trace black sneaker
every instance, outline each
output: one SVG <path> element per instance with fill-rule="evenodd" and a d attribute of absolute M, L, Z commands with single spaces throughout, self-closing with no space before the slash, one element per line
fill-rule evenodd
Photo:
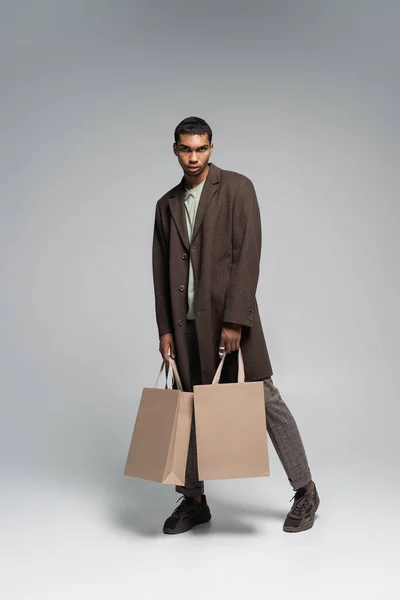
<path fill-rule="evenodd" d="M 294 500 L 293 505 L 284 522 L 283 529 L 286 532 L 299 532 L 310 529 L 313 526 L 315 514 L 318 508 L 320 501 L 315 484 L 313 489 L 310 493 L 304 488 L 300 488 L 297 490 L 295 495 L 290 501 Z"/>
<path fill-rule="evenodd" d="M 194 498 L 183 496 L 182 502 L 166 520 L 163 527 L 163 532 L 167 534 L 177 534 L 185 532 L 200 524 L 210 521 L 211 517 L 210 509 L 207 504 L 206 496 L 203 494 L 201 499 L 201 503 L 196 501 Z"/>

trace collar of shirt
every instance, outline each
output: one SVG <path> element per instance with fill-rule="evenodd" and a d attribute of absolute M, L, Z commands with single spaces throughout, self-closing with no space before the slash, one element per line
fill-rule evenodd
<path fill-rule="evenodd" d="M 199 195 L 200 194 L 202 189 L 205 182 L 205 180 L 202 181 L 202 182 L 193 188 L 187 189 L 185 185 L 185 201 L 190 196 L 195 197 L 193 198 L 198 199 Z"/>

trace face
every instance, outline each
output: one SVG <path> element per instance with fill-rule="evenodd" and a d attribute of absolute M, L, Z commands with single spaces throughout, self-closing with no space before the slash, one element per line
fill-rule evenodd
<path fill-rule="evenodd" d="M 207 134 L 199 135 L 185 134 L 181 134 L 178 143 L 174 143 L 173 149 L 184 172 L 187 176 L 196 178 L 207 169 L 208 164 L 214 145 L 209 143 L 208 136 Z"/>

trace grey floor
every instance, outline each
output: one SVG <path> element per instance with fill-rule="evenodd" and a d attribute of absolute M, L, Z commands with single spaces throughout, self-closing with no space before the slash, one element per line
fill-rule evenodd
<path fill-rule="evenodd" d="M 400 562 L 398 546 L 400 530 L 397 514 L 398 485 L 371 464 L 355 476 L 331 476 L 335 471 L 333 464 L 318 480 L 321 503 L 313 529 L 299 534 L 287 534 L 281 530 L 292 494 L 275 456 L 271 456 L 273 473 L 270 478 L 209 483 L 207 490 L 213 519 L 211 523 L 179 536 L 165 536 L 160 531 L 164 518 L 174 509 L 177 496 L 170 487 L 119 476 L 102 484 L 82 484 L 23 476 L 3 479 L 0 516 L 1 534 L 1 597 L 7 600 L 109 600 L 128 598 L 144 600 L 166 597 L 207 598 L 241 598 L 245 597 L 283 599 L 372 599 L 378 597 L 396 600 L 400 597 L 397 573 Z"/>

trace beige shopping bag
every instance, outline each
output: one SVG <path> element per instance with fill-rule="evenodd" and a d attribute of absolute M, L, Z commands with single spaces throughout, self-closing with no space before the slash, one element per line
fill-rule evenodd
<path fill-rule="evenodd" d="M 125 466 L 124 475 L 140 478 L 166 484 L 185 485 L 185 475 L 193 408 L 193 393 L 183 392 L 175 361 L 169 360 L 178 389 L 167 389 L 167 383 L 164 389 L 159 389 L 158 385 L 161 375 L 164 370 L 168 380 L 168 363 L 163 362 L 154 388 L 144 388 L 142 394 Z"/>
<path fill-rule="evenodd" d="M 245 382 L 244 366 L 241 349 L 238 355 L 238 383 L 219 383 L 225 358 L 224 354 L 211 385 L 202 385 L 194 386 L 194 403 L 199 479 L 204 480 L 269 476 L 269 460 L 267 440 L 266 417 L 263 382 Z"/>

